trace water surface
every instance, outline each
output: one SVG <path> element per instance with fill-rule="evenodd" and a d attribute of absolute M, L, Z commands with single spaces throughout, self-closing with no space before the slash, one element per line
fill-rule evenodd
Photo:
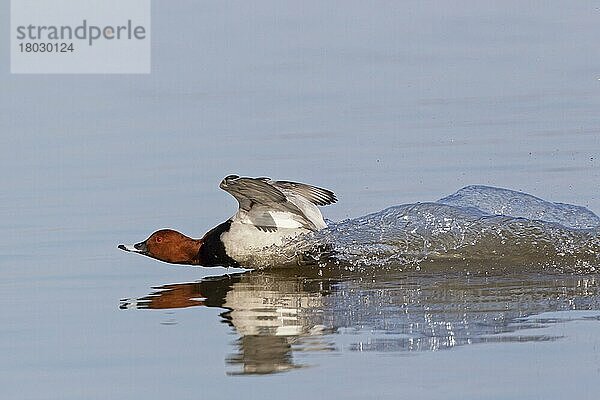
<path fill-rule="evenodd" d="M 187 0 L 153 3 L 152 75 L 10 76 L 8 62 L 0 64 L 0 164 L 3 174 L 0 196 L 0 263 L 3 310 L 0 314 L 0 398 L 25 399 L 290 398 L 436 398 L 595 399 L 600 391 L 597 278 L 590 270 L 545 268 L 530 270 L 520 265 L 420 265 L 420 271 L 392 263 L 381 269 L 258 272 L 207 279 L 227 270 L 174 267 L 116 250 L 117 243 L 132 241 L 167 226 L 197 237 L 234 213 L 236 202 L 216 186 L 229 173 L 302 181 L 333 189 L 341 201 L 323 211 L 333 221 L 359 217 L 398 205 L 433 202 L 470 184 L 515 189 L 552 202 L 575 204 L 600 214 L 600 93 L 599 11 L 590 3 L 464 2 L 459 6 L 436 2 L 321 3 L 244 2 L 210 3 Z M 9 15 L 9 2 L 1 2 L 0 14 Z M 2 41 L 0 52 L 8 55 L 8 42 Z"/>
<path fill-rule="evenodd" d="M 597 277 L 535 272 L 504 268 L 493 271 L 465 273 L 464 269 L 455 270 L 451 265 L 422 267 L 417 271 L 403 271 L 401 264 L 390 268 L 375 268 L 350 271 L 330 265 L 291 272 L 287 270 L 258 271 L 206 278 L 196 282 L 161 285 L 148 295 L 137 299 L 123 299 L 122 309 L 172 310 L 191 307 L 215 307 L 221 310 L 220 320 L 230 326 L 233 333 L 239 336 L 231 345 L 232 349 L 226 360 L 229 374 L 268 374 L 310 366 L 315 352 L 333 355 L 346 352 L 407 353 L 446 350 L 461 346 L 488 343 L 530 343 L 561 340 L 563 336 L 550 333 L 544 328 L 573 319 L 598 321 L 600 313 L 582 314 L 575 313 L 554 317 L 542 313 L 577 310 L 597 310 L 600 306 L 600 294 Z M 177 324 L 177 317 L 173 315 L 166 323 Z"/>

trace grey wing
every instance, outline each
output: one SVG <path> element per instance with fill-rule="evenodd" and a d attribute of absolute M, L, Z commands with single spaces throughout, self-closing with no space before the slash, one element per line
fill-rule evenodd
<path fill-rule="evenodd" d="M 335 203 L 337 199 L 334 193 L 327 189 L 301 183 L 286 181 L 273 181 L 275 182 L 270 182 L 273 186 L 283 191 L 289 191 L 292 193 L 303 197 L 312 203 L 319 206 L 323 206 Z"/>
<path fill-rule="evenodd" d="M 220 184 L 220 188 L 226 191 L 236 198 L 242 210 L 249 211 L 254 204 L 269 205 L 283 204 L 287 202 L 285 195 L 279 190 L 272 186 L 268 182 L 268 178 L 254 178 L 240 177 L 236 175 L 229 175 L 223 179 Z"/>
<path fill-rule="evenodd" d="M 301 210 L 287 199 L 284 193 L 272 185 L 272 181 L 268 178 L 256 178 L 240 177 L 236 175 L 229 175 L 220 184 L 220 188 L 226 191 L 238 200 L 239 206 L 241 210 L 246 212 L 246 216 L 259 230 L 272 231 L 277 230 L 277 226 L 271 214 L 272 211 L 285 211 L 290 212 L 296 215 L 307 224 L 311 224 Z"/>

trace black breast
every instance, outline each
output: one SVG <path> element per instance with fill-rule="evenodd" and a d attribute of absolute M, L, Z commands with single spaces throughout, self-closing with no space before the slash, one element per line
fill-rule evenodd
<path fill-rule="evenodd" d="M 232 221 L 229 220 L 223 223 L 222 223 L 206 233 L 202 240 L 202 244 L 197 256 L 198 264 L 208 267 L 214 266 L 235 267 L 240 265 L 232 258 L 227 255 L 225 247 L 221 239 L 221 235 L 225 232 L 229 231 Z"/>

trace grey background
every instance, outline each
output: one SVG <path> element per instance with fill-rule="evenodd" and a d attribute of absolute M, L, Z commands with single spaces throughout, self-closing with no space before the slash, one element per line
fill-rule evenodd
<path fill-rule="evenodd" d="M 408 371 L 424 378 L 438 364 L 473 366 L 473 370 L 458 369 L 446 382 L 458 382 L 463 373 L 476 373 L 471 382 L 493 380 L 504 370 L 508 393 L 517 386 L 508 368 L 485 369 L 508 353 L 542 362 L 557 350 L 550 344 L 520 352 L 516 347 L 498 345 L 487 352 L 473 349 L 401 359 L 354 353 L 322 360 L 323 367 L 255 380 L 224 377 L 223 359 L 233 335 L 217 318 L 218 310 L 178 310 L 179 324 L 171 329 L 159 324 L 166 314 L 118 311 L 119 298 L 145 294 L 152 285 L 193 280 L 215 271 L 171 267 L 117 251 L 116 244 L 140 240 L 156 228 L 171 227 L 197 237 L 235 212 L 235 201 L 216 186 L 229 173 L 304 181 L 336 190 L 341 202 L 324 210 L 326 217 L 336 220 L 356 216 L 392 205 L 440 198 L 467 184 L 486 184 L 526 191 L 548 200 L 580 204 L 600 213 L 600 92 L 600 11 L 592 2 L 301 2 L 153 2 L 151 75 L 10 75 L 9 70 L 9 1 L 0 2 L 1 31 L 6 39 L 0 42 L 0 165 L 2 169 L 0 259 L 4 311 L 0 315 L 0 393 L 2 398 L 183 398 L 243 396 L 261 398 L 281 393 L 293 399 L 306 395 L 368 393 L 394 399 L 399 390 L 416 397 Z M 560 353 L 560 363 L 577 365 L 577 354 L 598 345 L 598 336 L 582 332 L 568 344 L 578 351 Z M 462 386 L 457 383 L 428 392 L 434 398 L 441 393 L 458 398 Z M 557 388 L 556 375 L 539 374 L 533 387 Z M 580 387 L 576 381 L 561 390 Z"/>

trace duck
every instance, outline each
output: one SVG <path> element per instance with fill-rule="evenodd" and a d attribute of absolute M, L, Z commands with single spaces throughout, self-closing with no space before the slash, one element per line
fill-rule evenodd
<path fill-rule="evenodd" d="M 257 178 L 228 175 L 220 183 L 219 187 L 234 197 L 238 203 L 238 210 L 232 217 L 210 230 L 201 239 L 194 239 L 172 229 L 161 229 L 154 232 L 144 241 L 131 245 L 121 244 L 117 247 L 124 251 L 140 254 L 166 263 L 175 264 L 197 265 L 207 267 L 252 267 L 261 256 L 267 256 L 271 252 L 279 250 L 292 240 L 304 235 L 319 231 L 327 227 L 319 207 L 336 203 L 337 199 L 333 191 L 308 184 L 262 177 Z"/>

